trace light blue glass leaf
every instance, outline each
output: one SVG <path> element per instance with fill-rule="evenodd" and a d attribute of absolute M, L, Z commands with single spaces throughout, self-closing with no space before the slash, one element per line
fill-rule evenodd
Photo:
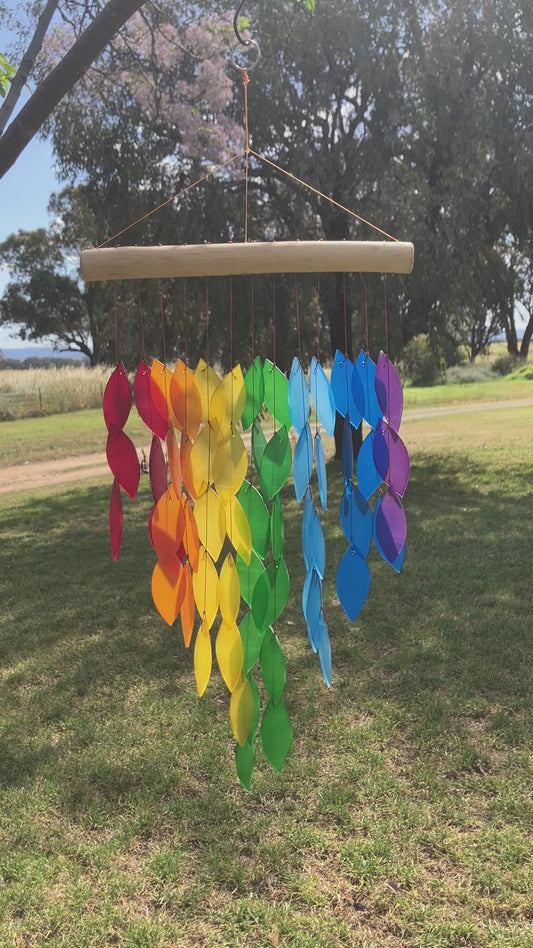
<path fill-rule="evenodd" d="M 339 600 L 349 620 L 353 622 L 361 610 L 368 595 L 370 584 L 370 571 L 366 562 L 353 546 L 346 551 L 339 564 L 336 576 L 336 585 Z"/>
<path fill-rule="evenodd" d="M 356 469 L 358 486 L 364 497 L 368 500 L 381 484 L 382 480 L 375 467 L 373 456 L 374 431 L 370 431 L 364 439 L 359 450 Z"/>
<path fill-rule="evenodd" d="M 342 471 L 345 484 L 353 480 L 354 469 L 354 452 L 349 413 L 344 417 L 342 437 Z"/>
<path fill-rule="evenodd" d="M 308 488 L 313 466 L 313 442 L 310 427 L 308 422 L 306 422 L 299 436 L 294 453 L 293 462 L 293 475 L 295 492 L 297 501 L 300 502 Z"/>
<path fill-rule="evenodd" d="M 390 430 L 382 418 L 376 428 L 374 433 L 373 444 L 373 459 L 376 470 L 383 481 L 387 480 L 389 465 L 388 433 Z"/>
<path fill-rule="evenodd" d="M 316 569 L 321 579 L 325 578 L 324 577 L 326 562 L 325 539 L 319 516 L 313 505 L 313 511 L 310 523 L 309 540 L 311 559 L 311 563 Z"/>
<path fill-rule="evenodd" d="M 314 566 L 305 577 L 304 588 L 302 595 L 302 611 L 307 623 L 309 616 L 319 611 L 322 603 L 322 582 Z"/>
<path fill-rule="evenodd" d="M 266 359 L 263 368 L 264 390 L 264 402 L 273 417 L 278 421 L 280 425 L 285 426 L 289 430 L 291 426 L 291 420 L 289 412 L 288 399 L 288 380 L 281 370 L 268 359 Z"/>
<path fill-rule="evenodd" d="M 315 571 L 312 565 L 306 573 L 302 591 L 301 603 L 302 607 L 302 613 L 306 619 L 307 607 L 307 602 L 309 594 L 309 591 L 313 573 Z"/>
<path fill-rule="evenodd" d="M 324 618 L 323 613 L 321 613 L 320 624 L 318 650 L 322 674 L 327 687 L 331 687 L 332 668 L 331 647 L 327 625 Z"/>
<path fill-rule="evenodd" d="M 377 422 L 382 416 L 382 412 L 377 397 L 375 389 L 375 381 L 376 365 L 367 353 L 361 351 L 356 362 L 355 367 L 356 372 L 360 379 L 362 385 L 364 396 L 364 405 L 363 418 L 371 428 L 375 429 Z"/>
<path fill-rule="evenodd" d="M 345 537 L 351 546 L 355 546 L 362 557 L 366 559 L 372 541 L 373 523 L 372 512 L 366 500 L 358 489 L 353 484 L 349 484 L 345 489 L 340 502 L 340 521 Z"/>
<path fill-rule="evenodd" d="M 312 518 L 315 512 L 311 492 L 309 488 L 305 494 L 302 522 L 302 548 L 305 566 L 307 571 L 311 570 L 313 563 L 310 535 Z"/>
<path fill-rule="evenodd" d="M 349 411 L 349 406 L 352 378 L 354 366 L 348 356 L 337 350 L 335 355 L 331 373 L 331 380 L 330 384 L 333 395 L 336 408 L 339 413 L 344 417 Z"/>
<path fill-rule="evenodd" d="M 381 498 L 381 503 L 374 515 L 374 534 L 379 542 L 380 551 L 389 564 L 393 565 L 400 555 L 406 541 L 407 527 L 405 513 L 400 498 L 390 490 Z"/>
<path fill-rule="evenodd" d="M 317 572 L 314 568 L 311 573 L 308 590 L 305 615 L 308 634 L 311 646 L 314 652 L 317 653 L 320 636 L 320 621 L 322 605 L 322 584 Z"/>
<path fill-rule="evenodd" d="M 348 407 L 351 423 L 354 428 L 358 428 L 362 420 L 365 404 L 364 391 L 358 374 L 355 370 L 354 365 L 351 372 L 351 378 L 350 389 L 348 395 Z"/>
<path fill-rule="evenodd" d="M 327 509 L 327 477 L 324 451 L 321 436 L 318 431 L 315 436 L 315 461 L 317 474 L 319 493 L 322 508 L 325 512 Z"/>
<path fill-rule="evenodd" d="M 381 546 L 380 541 L 375 529 L 376 518 L 382 501 L 381 495 L 378 499 L 374 508 L 373 523 L 374 528 L 373 531 L 373 536 L 376 547 L 381 556 L 396 572 L 400 573 L 403 565 L 406 549 L 406 544 L 404 544 L 396 559 L 392 562 L 388 560 Z"/>
<path fill-rule="evenodd" d="M 290 415 L 292 423 L 299 436 L 309 417 L 310 409 L 309 392 L 306 378 L 298 358 L 294 356 L 288 383 L 288 402 Z"/>
<path fill-rule="evenodd" d="M 335 426 L 335 402 L 329 381 L 322 366 L 318 363 L 317 359 L 313 356 L 310 366 L 310 393 L 315 412 L 321 424 L 329 436 L 333 437 Z"/>

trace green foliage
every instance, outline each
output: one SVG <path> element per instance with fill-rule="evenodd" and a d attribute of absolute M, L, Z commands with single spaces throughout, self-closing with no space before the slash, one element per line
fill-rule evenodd
<path fill-rule="evenodd" d="M 16 69 L 3 54 L 0 54 L 0 97 L 5 98 L 12 80 L 16 73 Z"/>
<path fill-rule="evenodd" d="M 439 346 L 433 343 L 427 335 L 419 334 L 411 340 L 403 349 L 399 361 L 399 365 L 402 376 L 416 386 L 429 386 L 444 382 L 446 369 L 443 352 Z"/>
<path fill-rule="evenodd" d="M 492 364 L 492 369 L 496 374 L 504 376 L 508 375 L 515 371 L 520 361 L 515 356 L 510 353 L 506 353 L 497 357 Z"/>

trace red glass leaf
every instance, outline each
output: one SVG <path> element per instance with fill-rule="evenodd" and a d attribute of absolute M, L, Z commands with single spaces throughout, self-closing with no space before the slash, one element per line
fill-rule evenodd
<path fill-rule="evenodd" d="M 123 525 L 122 498 L 121 500 L 120 485 L 116 476 L 113 483 L 110 499 L 109 512 L 109 531 L 112 557 L 113 561 L 117 561 L 119 554 L 121 542 Z"/>
<path fill-rule="evenodd" d="M 113 371 L 106 385 L 103 400 L 103 409 L 104 419 L 109 432 L 113 426 L 121 430 L 124 426 L 129 416 L 132 399 L 130 385 L 124 365 L 120 362 Z"/>
<path fill-rule="evenodd" d="M 134 444 L 124 432 L 113 426 L 109 431 L 106 448 L 106 453 L 109 466 L 113 475 L 118 478 L 120 485 L 129 496 L 134 499 L 137 491 L 140 477 L 140 464 Z"/>
<path fill-rule="evenodd" d="M 182 480 L 182 475 L 180 453 L 173 427 L 169 425 L 167 432 L 166 441 L 168 465 L 173 486 L 177 496 L 181 496 Z"/>
<path fill-rule="evenodd" d="M 149 468 L 150 484 L 154 502 L 156 504 L 167 488 L 167 469 L 164 454 L 159 436 L 154 434 L 151 445 L 149 460 Z"/>
<path fill-rule="evenodd" d="M 134 380 L 134 401 L 139 415 L 150 430 L 159 438 L 164 440 L 166 435 L 167 426 L 166 422 L 157 409 L 154 403 L 151 392 L 151 376 L 150 369 L 146 363 L 142 359 L 139 363 Z"/>

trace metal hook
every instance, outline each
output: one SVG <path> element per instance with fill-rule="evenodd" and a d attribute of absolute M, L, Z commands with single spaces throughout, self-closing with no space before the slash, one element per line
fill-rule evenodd
<path fill-rule="evenodd" d="M 248 72 L 255 68 L 261 57 L 261 50 L 253 34 L 251 38 L 247 39 L 243 37 L 239 29 L 239 19 L 246 0 L 241 0 L 235 13 L 233 21 L 233 26 L 236 37 L 240 46 L 253 51 L 254 54 L 250 62 L 246 65 L 242 65 L 238 62 L 237 57 L 240 50 L 238 45 L 233 52 L 233 62 L 236 68 L 244 72 Z"/>
<path fill-rule="evenodd" d="M 233 22 L 233 26 L 235 34 L 239 43 L 240 44 L 246 47 L 250 45 L 252 41 L 243 38 L 241 34 L 238 26 L 238 22 L 243 8 L 246 0 L 241 0 L 237 9 L 234 16 Z"/>

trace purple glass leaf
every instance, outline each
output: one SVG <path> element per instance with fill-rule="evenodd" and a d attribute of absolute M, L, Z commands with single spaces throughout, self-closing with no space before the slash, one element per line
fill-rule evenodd
<path fill-rule="evenodd" d="M 112 473 L 118 480 L 124 491 L 133 499 L 135 498 L 140 478 L 140 465 L 136 450 L 130 438 L 122 431 L 112 426 L 109 432 L 106 447 L 107 460 Z"/>
<path fill-rule="evenodd" d="M 293 464 L 293 476 L 295 492 L 297 501 L 301 501 L 308 487 L 313 467 L 313 442 L 310 427 L 307 421 L 301 430 L 294 453 Z"/>
<path fill-rule="evenodd" d="M 405 445 L 400 437 L 385 420 L 381 418 L 376 428 L 373 446 L 373 457 L 376 468 L 381 477 L 393 490 L 398 496 L 403 497 L 409 480 L 410 466 L 409 456 Z"/>
<path fill-rule="evenodd" d="M 309 539 L 311 564 L 315 567 L 321 579 L 324 577 L 326 561 L 325 541 L 321 523 L 318 515 L 313 505 L 309 531 Z"/>
<path fill-rule="evenodd" d="M 354 452 L 349 413 L 344 417 L 342 437 L 342 471 L 345 484 L 353 480 L 354 469 Z"/>
<path fill-rule="evenodd" d="M 331 656 L 331 648 L 327 625 L 323 613 L 321 612 L 319 628 L 319 636 L 318 651 L 323 678 L 327 686 L 331 686 L 332 669 Z"/>
<path fill-rule="evenodd" d="M 152 438 L 149 459 L 149 470 L 150 484 L 154 503 L 157 503 L 167 488 L 167 470 L 166 463 L 160 439 L 154 434 Z"/>
<path fill-rule="evenodd" d="M 383 414 L 378 402 L 375 387 L 375 381 L 376 365 L 366 352 L 361 351 L 355 365 L 355 371 L 359 377 L 362 385 L 364 396 L 364 406 L 363 417 L 369 426 L 374 429 L 378 421 Z"/>
<path fill-rule="evenodd" d="M 308 634 L 311 646 L 315 653 L 318 649 L 320 630 L 320 618 L 322 606 L 322 582 L 315 568 L 310 573 L 310 578 L 307 587 L 307 594 L 305 603 L 304 614 L 306 621 Z"/>
<path fill-rule="evenodd" d="M 379 539 L 376 533 L 375 527 L 378 511 L 382 501 L 381 495 L 378 499 L 374 508 L 373 523 L 373 536 L 376 547 L 379 553 L 384 560 L 389 563 L 396 572 L 400 573 L 403 565 L 406 549 L 406 543 L 402 548 L 399 554 L 393 562 L 389 562 L 386 557 L 381 546 Z"/>
<path fill-rule="evenodd" d="M 364 497 L 368 500 L 381 484 L 382 479 L 376 469 L 373 457 L 373 452 L 374 432 L 370 431 L 363 441 L 358 454 L 356 470 L 357 474 L 357 480 L 359 488 Z"/>
<path fill-rule="evenodd" d="M 390 489 L 382 498 L 382 502 L 377 509 L 374 520 L 374 532 L 383 555 L 387 562 L 392 565 L 396 561 L 406 542 L 407 528 L 405 513 L 400 499 Z"/>
<path fill-rule="evenodd" d="M 350 387 L 348 395 L 348 405 L 351 425 L 357 429 L 361 422 L 364 413 L 365 401 L 364 393 L 360 378 L 352 363 L 352 367 Z"/>
<path fill-rule="evenodd" d="M 372 540 L 372 513 L 366 500 L 361 493 L 352 483 L 345 488 L 340 505 L 340 521 L 345 537 L 351 546 L 355 546 L 362 557 L 366 559 Z"/>
<path fill-rule="evenodd" d="M 134 401 L 139 415 L 150 430 L 162 440 L 166 438 L 168 423 L 159 413 L 152 398 L 150 381 L 151 377 L 151 371 L 146 363 L 142 359 L 139 363 L 134 380 Z"/>
<path fill-rule="evenodd" d="M 292 424 L 299 436 L 308 419 L 310 411 L 309 391 L 306 378 L 298 358 L 294 356 L 288 383 L 288 405 Z"/>
<path fill-rule="evenodd" d="M 401 423 L 403 408 L 403 390 L 401 381 L 396 369 L 386 354 L 382 350 L 379 355 L 376 368 L 375 383 L 376 395 L 384 416 L 397 433 Z"/>
<path fill-rule="evenodd" d="M 370 571 L 366 562 L 359 554 L 355 548 L 351 547 L 346 551 L 339 564 L 336 576 L 336 584 L 339 600 L 349 620 L 353 622 L 361 610 L 368 595 L 370 584 Z"/>
<path fill-rule="evenodd" d="M 121 544 L 123 525 L 122 501 L 119 482 L 117 477 L 115 477 L 113 483 L 110 499 L 109 512 L 109 532 L 112 557 L 113 561 L 117 561 L 119 554 Z"/>
<path fill-rule="evenodd" d="M 310 489 L 308 489 L 305 495 L 302 522 L 302 549 L 306 571 L 310 571 L 312 567 L 313 563 L 310 535 L 311 531 L 311 522 L 315 512 Z"/>
<path fill-rule="evenodd" d="M 331 373 L 331 380 L 330 384 L 334 399 L 336 409 L 343 417 L 350 411 L 350 399 L 351 385 L 354 366 L 348 356 L 337 350 L 335 355 Z"/>
<path fill-rule="evenodd" d="M 106 385 L 103 398 L 103 416 L 109 432 L 113 426 L 121 430 L 127 421 L 131 407 L 132 397 L 128 377 L 123 363 L 119 363 L 113 371 Z"/>
<path fill-rule="evenodd" d="M 315 436 L 315 460 L 319 492 L 322 509 L 325 511 L 327 510 L 327 478 L 324 451 L 320 434 L 318 431 Z"/>
<path fill-rule="evenodd" d="M 313 405 L 318 419 L 329 436 L 333 437 L 335 425 L 335 413 L 336 415 L 335 403 L 330 383 L 322 367 L 313 355 L 310 365 L 310 392 Z"/>

